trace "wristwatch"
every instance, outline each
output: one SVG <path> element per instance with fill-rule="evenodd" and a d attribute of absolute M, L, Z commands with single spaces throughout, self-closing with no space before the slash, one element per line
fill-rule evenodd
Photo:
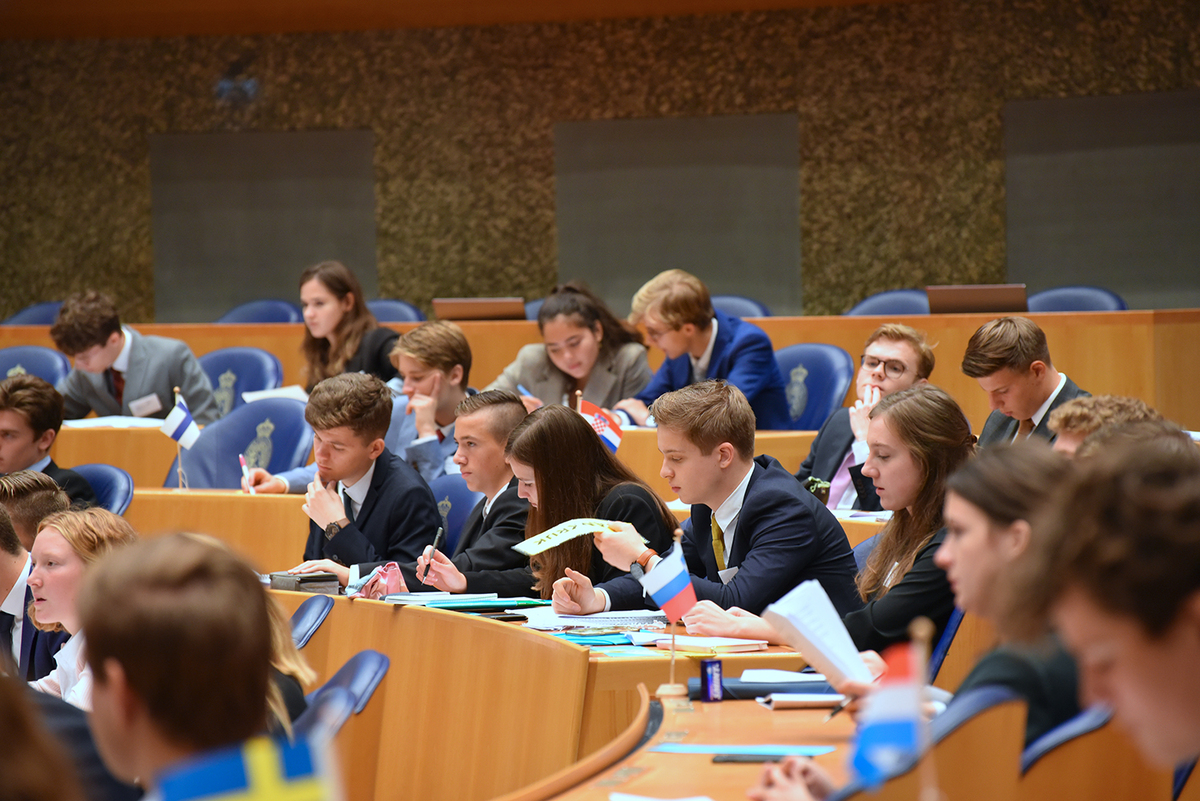
<path fill-rule="evenodd" d="M 343 527 L 337 522 L 331 522 L 326 526 L 324 531 L 327 541 L 333 539 L 340 531 Z"/>
<path fill-rule="evenodd" d="M 633 563 L 639 566 L 644 574 L 648 566 L 651 558 L 657 555 L 656 551 L 647 547 Z"/>

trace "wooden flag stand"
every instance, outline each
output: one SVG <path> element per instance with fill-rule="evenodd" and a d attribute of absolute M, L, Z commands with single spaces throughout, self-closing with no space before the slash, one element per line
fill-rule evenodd
<path fill-rule="evenodd" d="M 676 683 L 675 678 L 676 654 L 676 636 L 677 624 L 671 622 L 671 641 L 669 675 L 668 683 L 660 685 L 656 691 L 656 695 L 661 701 L 668 698 L 686 700 L 688 694 L 687 685 Z M 680 541 L 683 534 L 682 529 L 676 528 L 674 534 L 675 548 L 681 547 Z"/>
<path fill-rule="evenodd" d="M 187 490 L 186 477 L 182 467 L 182 448 L 179 440 L 175 440 L 176 444 L 177 456 L 176 464 L 177 468 L 177 491 Z M 174 390 L 177 406 L 181 392 L 180 387 L 176 386 Z"/>
<path fill-rule="evenodd" d="M 919 774 L 919 801 L 941 801 L 943 796 L 938 787 L 936 766 L 929 738 L 929 727 L 927 723 L 921 727 Z M 923 616 L 915 619 L 910 623 L 909 631 L 913 646 L 916 650 L 918 661 L 916 668 L 917 677 L 927 677 L 931 645 L 935 627 L 929 618 Z"/>

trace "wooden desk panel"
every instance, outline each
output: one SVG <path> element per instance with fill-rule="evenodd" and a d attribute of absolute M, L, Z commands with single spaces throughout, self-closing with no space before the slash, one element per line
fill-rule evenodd
<path fill-rule="evenodd" d="M 151 537 L 183 530 L 210 535 L 227 543 L 261 572 L 285 570 L 302 562 L 310 518 L 301 510 L 303 495 L 250 495 L 228 490 L 181 490 L 135 488 L 134 499 L 124 516 L 142 536 Z"/>
<path fill-rule="evenodd" d="M 133 429 L 105 427 L 101 428 L 78 428 L 64 427 L 59 433 L 51 449 L 51 454 L 56 463 L 63 467 L 99 462 L 120 467 L 132 475 L 135 487 L 158 488 L 162 487 L 177 453 L 177 444 L 158 429 L 137 428 Z"/>

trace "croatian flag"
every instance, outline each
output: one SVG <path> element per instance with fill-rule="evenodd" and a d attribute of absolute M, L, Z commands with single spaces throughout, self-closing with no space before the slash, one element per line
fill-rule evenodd
<path fill-rule="evenodd" d="M 682 554 L 681 544 L 677 542 L 648 573 L 639 579 L 644 588 L 648 592 L 655 603 L 671 622 L 678 622 L 697 602 L 695 591 Z"/>
<path fill-rule="evenodd" d="M 903 643 L 888 648 L 883 654 L 888 670 L 879 682 L 879 689 L 865 697 L 859 718 L 850 768 L 868 788 L 876 788 L 911 764 L 921 752 L 925 737 L 925 724 L 921 707 L 924 670 L 915 645 Z"/>
<path fill-rule="evenodd" d="M 176 392 L 176 401 L 175 406 L 166 418 L 160 429 L 163 433 L 175 440 L 185 449 L 190 449 L 194 444 L 200 433 L 199 428 L 192 417 L 185 401 L 180 394 Z"/>
<path fill-rule="evenodd" d="M 579 399 L 579 413 L 588 421 L 604 443 L 614 454 L 619 446 L 622 436 L 622 430 L 616 418 L 593 403 Z"/>

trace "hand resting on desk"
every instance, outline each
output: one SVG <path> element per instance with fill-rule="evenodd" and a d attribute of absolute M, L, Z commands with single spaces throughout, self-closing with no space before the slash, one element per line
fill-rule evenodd
<path fill-rule="evenodd" d="M 604 611 L 605 603 L 603 595 L 593 587 L 591 580 L 585 575 L 567 567 L 565 577 L 558 580 L 553 584 L 552 607 L 557 614 L 586 615 Z"/>
<path fill-rule="evenodd" d="M 746 796 L 754 801 L 819 801 L 831 795 L 836 788 L 827 773 L 807 757 L 790 756 L 778 763 L 765 766 L 757 784 L 748 789 Z"/>
<path fill-rule="evenodd" d="M 293 574 L 325 572 L 336 574 L 340 585 L 344 587 L 348 584 L 350 569 L 329 559 L 308 560 L 286 572 Z"/>
<path fill-rule="evenodd" d="M 284 479 L 274 476 L 265 469 L 256 467 L 249 470 L 249 487 L 244 477 L 242 483 L 242 492 L 249 492 L 251 486 L 257 494 L 280 494 L 288 492 L 288 485 Z"/>

